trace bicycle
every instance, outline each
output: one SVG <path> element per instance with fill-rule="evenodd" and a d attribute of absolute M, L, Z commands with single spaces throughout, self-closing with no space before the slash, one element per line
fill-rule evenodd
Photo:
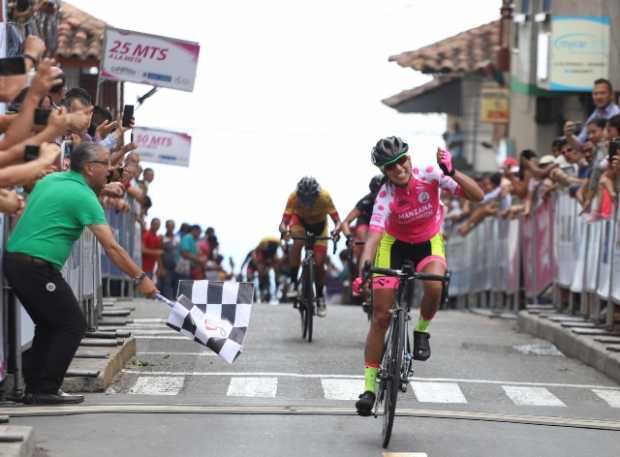
<path fill-rule="evenodd" d="M 338 237 L 331 236 L 327 237 L 317 236 L 309 231 L 304 237 L 299 237 L 291 236 L 291 240 L 299 240 L 304 241 L 305 253 L 302 263 L 301 282 L 301 296 L 295 297 L 294 307 L 299 310 L 301 319 L 302 334 L 302 338 L 312 342 L 313 330 L 313 318 L 317 304 L 317 297 L 315 287 L 315 273 L 314 246 L 317 241 L 331 240 L 335 242 L 333 252 L 335 254 L 337 247 Z"/>
<path fill-rule="evenodd" d="M 444 294 L 447 290 L 450 276 L 448 272 L 444 275 L 439 275 L 416 272 L 412 264 L 406 261 L 401 270 L 371 267 L 368 263 L 364 268 L 363 282 L 367 283 L 373 273 L 387 276 L 398 277 L 400 281 L 392 311 L 391 321 L 386 336 L 384 350 L 377 378 L 379 384 L 376 398 L 374 416 L 378 417 L 380 408 L 383 408 L 383 425 L 382 430 L 383 448 L 387 448 L 390 440 L 395 414 L 398 391 L 406 392 L 409 378 L 413 375 L 413 356 L 409 328 L 411 301 L 406 296 L 413 290 L 413 286 L 416 280 L 442 281 Z M 370 300 L 372 305 L 372 282 L 371 284 Z"/>
<path fill-rule="evenodd" d="M 367 242 L 357 240 L 352 236 L 347 236 L 346 241 L 346 259 L 349 277 L 348 279 L 349 285 L 348 292 L 349 303 L 354 304 L 361 304 L 363 311 L 367 314 L 368 321 L 372 321 L 372 306 L 365 300 L 361 296 L 353 294 L 353 288 L 352 286 L 357 276 L 357 265 L 354 258 L 354 246 L 363 246 Z"/>

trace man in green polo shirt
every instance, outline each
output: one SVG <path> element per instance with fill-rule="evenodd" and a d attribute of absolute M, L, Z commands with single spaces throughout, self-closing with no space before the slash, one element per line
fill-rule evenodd
<path fill-rule="evenodd" d="M 25 404 L 51 404 L 78 403 L 84 400 L 80 395 L 68 395 L 60 390 L 64 376 L 86 330 L 86 320 L 70 287 L 59 272 L 70 254 L 74 243 L 81 235 L 85 226 L 92 231 L 113 263 L 134 279 L 139 291 L 146 296 L 153 296 L 158 290 L 115 239 L 97 197 L 106 184 L 108 169 L 108 151 L 99 145 L 84 143 L 72 151 L 70 172 L 52 173 L 38 182 L 30 196 L 25 210 L 7 244 L 7 253 L 4 259 L 4 272 L 13 290 L 35 323 L 35 333 L 31 350 L 32 366 L 24 375 L 26 386 Z"/>

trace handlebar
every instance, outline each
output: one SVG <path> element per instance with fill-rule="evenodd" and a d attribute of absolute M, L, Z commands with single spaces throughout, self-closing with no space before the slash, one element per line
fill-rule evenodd
<path fill-rule="evenodd" d="M 402 269 L 393 269 L 373 267 L 369 263 L 365 263 L 363 270 L 363 282 L 366 283 L 372 274 L 379 274 L 387 276 L 398 277 L 402 279 L 412 279 L 436 281 L 446 283 L 449 281 L 450 277 L 449 273 L 442 275 L 432 274 L 430 273 L 416 272 L 406 266 Z"/>
<path fill-rule="evenodd" d="M 320 236 L 310 236 L 306 235 L 301 237 L 297 236 L 293 236 L 292 234 L 288 237 L 293 240 L 294 240 L 307 242 L 311 237 L 315 241 L 333 241 L 333 255 L 336 255 L 338 241 L 340 240 L 340 235 Z"/>

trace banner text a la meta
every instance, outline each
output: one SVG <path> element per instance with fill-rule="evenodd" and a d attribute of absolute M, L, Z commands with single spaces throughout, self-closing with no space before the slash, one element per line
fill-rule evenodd
<path fill-rule="evenodd" d="M 101 65 L 101 76 L 108 79 L 127 81 L 192 92 L 194 86 L 200 47 L 198 43 L 119 29 L 107 26 L 105 32 L 103 59 Z"/>

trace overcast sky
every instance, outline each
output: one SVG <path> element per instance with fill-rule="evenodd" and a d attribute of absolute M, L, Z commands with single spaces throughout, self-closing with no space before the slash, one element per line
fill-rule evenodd
<path fill-rule="evenodd" d="M 430 78 L 387 61 L 390 55 L 415 49 L 498 18 L 501 0 L 316 0 L 303 2 L 295 0 L 203 0 L 195 3 L 152 0 L 104 1 L 72 0 L 72 4 L 117 27 L 199 42 L 201 47 L 197 78 L 194 93 L 161 89 L 136 112 L 137 125 L 188 132 L 193 138 L 190 168 L 154 164 L 156 178 L 149 191 L 155 205 L 149 215 L 173 220 L 215 226 L 224 254 L 234 256 L 237 262 L 264 236 L 276 234 L 287 197 L 302 176 L 312 175 L 330 192 L 343 219 L 367 189 L 368 181 L 376 172 L 370 162 L 370 148 L 381 136 L 400 135 L 408 141 L 414 156 L 430 155 L 441 142 L 446 119 L 440 115 L 402 115 L 380 103 L 381 99 L 423 83 Z M 135 103 L 136 98 L 150 87 L 126 83 L 126 103 Z"/>

